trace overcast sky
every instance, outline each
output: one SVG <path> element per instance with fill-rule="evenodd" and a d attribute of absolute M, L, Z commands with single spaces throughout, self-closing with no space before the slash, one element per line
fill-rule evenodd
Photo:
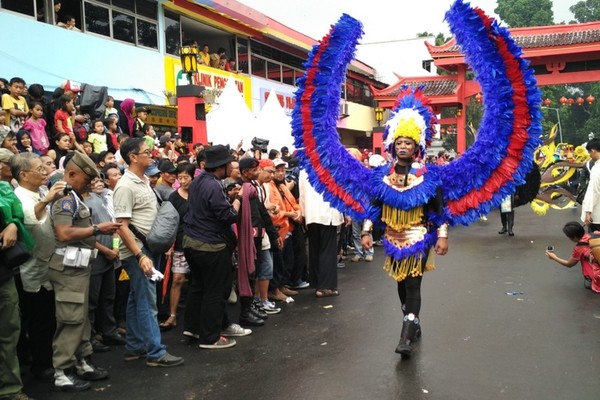
<path fill-rule="evenodd" d="M 415 75 L 414 66 L 419 65 L 422 54 L 415 54 L 411 48 L 411 40 L 419 33 L 426 31 L 433 34 L 441 32 L 449 36 L 448 25 L 443 21 L 445 13 L 453 0 L 420 0 L 414 1 L 382 0 L 378 1 L 350 0 L 237 0 L 284 24 L 315 39 L 319 39 L 327 33 L 330 25 L 336 22 L 342 13 L 346 13 L 360 20 L 364 26 L 364 35 L 358 50 L 357 58 L 376 68 L 385 82 L 394 83 L 392 72 L 398 72 L 406 76 Z M 573 19 L 572 13 L 568 10 L 570 6 L 576 4 L 579 0 L 553 0 L 555 22 L 569 21 Z M 470 4 L 480 7 L 490 15 L 497 17 L 493 11 L 497 5 L 495 0 L 473 0 Z M 412 64 L 402 61 L 407 55 L 414 59 Z M 388 44 L 371 44 L 378 42 L 388 42 Z M 425 46 L 419 43 L 418 48 L 420 49 Z"/>

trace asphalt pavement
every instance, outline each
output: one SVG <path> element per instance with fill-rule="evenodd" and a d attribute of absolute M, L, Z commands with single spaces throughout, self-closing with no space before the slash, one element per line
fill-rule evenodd
<path fill-rule="evenodd" d="M 514 237 L 498 234 L 500 219 L 497 211 L 490 213 L 487 222 L 479 221 L 470 226 L 450 229 L 449 255 L 437 258 L 437 269 L 424 275 L 421 319 L 423 335 L 411 359 L 403 360 L 394 351 L 400 335 L 401 315 L 395 284 L 382 269 L 383 249 L 377 248 L 372 263 L 346 261 L 346 268 L 339 270 L 339 297 L 316 299 L 312 289 L 302 290 L 293 304 L 282 304 L 283 313 L 269 317 L 266 327 L 255 328 L 252 336 L 237 338 L 237 347 L 221 350 L 201 350 L 182 336 L 182 321 L 174 330 L 164 333 L 163 340 L 172 354 L 185 357 L 185 365 L 173 368 L 148 368 L 143 361 L 123 362 L 123 348 L 115 347 L 109 352 L 94 356 L 94 362 L 110 371 L 110 380 L 93 383 L 92 390 L 79 394 L 54 393 L 48 384 L 34 381 L 25 373 L 26 392 L 36 399 L 166 399 L 183 400 L 218 399 L 310 400 L 333 399 L 488 399 L 597 399 L 600 385 L 600 295 L 584 289 L 580 265 L 567 269 L 546 258 L 544 252 L 547 245 L 554 245 L 558 256 L 568 258 L 573 245 L 560 231 L 565 222 L 578 219 L 580 210 L 552 211 L 543 217 L 537 216 L 526 206 L 516 210 Z M 232 306 L 230 314 L 237 314 L 236 306 Z"/>

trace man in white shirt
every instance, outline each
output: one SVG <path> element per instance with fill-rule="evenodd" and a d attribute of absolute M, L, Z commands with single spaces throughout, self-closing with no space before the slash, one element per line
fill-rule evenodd
<path fill-rule="evenodd" d="M 54 292 L 47 276 L 48 269 L 47 264 L 55 249 L 55 244 L 53 240 L 49 240 L 53 235 L 47 205 L 61 197 L 66 184 L 63 180 L 58 182 L 48 191 L 45 185 L 48 175 L 38 154 L 26 152 L 17 154 L 10 159 L 10 166 L 13 176 L 19 185 L 14 192 L 21 202 L 24 214 L 24 222 L 36 242 L 31 259 L 20 266 L 20 274 L 16 277 L 21 313 L 21 326 L 27 340 L 23 344 L 31 358 L 30 369 L 36 379 L 49 380 L 53 378 L 52 361 L 52 341 L 56 326 L 54 306 Z"/>
<path fill-rule="evenodd" d="M 320 297 L 337 296 L 339 293 L 337 289 L 337 231 L 344 222 L 344 216 L 338 211 L 330 206 L 329 202 L 324 201 L 322 195 L 316 192 L 309 182 L 306 174 L 303 170 L 300 175 L 299 184 L 300 195 L 299 199 L 300 205 L 303 211 L 308 233 L 309 249 L 309 267 L 310 285 L 315 288 L 315 296 Z"/>
<path fill-rule="evenodd" d="M 586 148 L 591 157 L 594 161 L 594 165 L 591 170 L 589 183 L 586 192 L 582 205 L 582 213 L 581 218 L 585 225 L 587 225 L 590 233 L 600 229 L 600 168 L 597 166 L 600 159 L 600 139 L 592 139 L 587 142 Z"/>

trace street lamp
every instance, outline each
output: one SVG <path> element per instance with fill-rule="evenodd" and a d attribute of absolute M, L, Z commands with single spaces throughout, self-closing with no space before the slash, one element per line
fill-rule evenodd
<path fill-rule="evenodd" d="M 383 121 L 383 117 L 384 109 L 380 107 L 376 107 L 374 111 L 375 111 L 375 119 L 379 127 L 381 126 L 381 122 Z"/>
<path fill-rule="evenodd" d="M 555 108 L 547 107 L 542 106 L 541 108 L 555 111 L 557 115 L 557 119 L 558 125 L 560 142 L 562 143 L 563 142 L 561 125 L 560 118 L 559 109 Z M 562 101 L 561 102 L 562 104 Z"/>
<path fill-rule="evenodd" d="M 187 46 L 182 46 L 179 50 L 182 66 L 182 71 L 188 75 L 189 84 L 192 84 L 192 75 L 198 71 L 197 56 L 199 53 L 198 47 L 195 45 L 185 45 Z"/>

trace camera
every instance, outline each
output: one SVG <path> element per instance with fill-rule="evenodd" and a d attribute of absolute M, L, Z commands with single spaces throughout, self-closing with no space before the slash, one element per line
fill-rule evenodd
<path fill-rule="evenodd" d="M 63 195 L 65 195 L 65 196 L 69 194 L 73 189 L 73 187 L 71 185 L 67 184 L 63 190 Z"/>
<path fill-rule="evenodd" d="M 547 251 L 552 252 L 554 251 L 554 246 L 550 245 L 547 246 Z"/>

